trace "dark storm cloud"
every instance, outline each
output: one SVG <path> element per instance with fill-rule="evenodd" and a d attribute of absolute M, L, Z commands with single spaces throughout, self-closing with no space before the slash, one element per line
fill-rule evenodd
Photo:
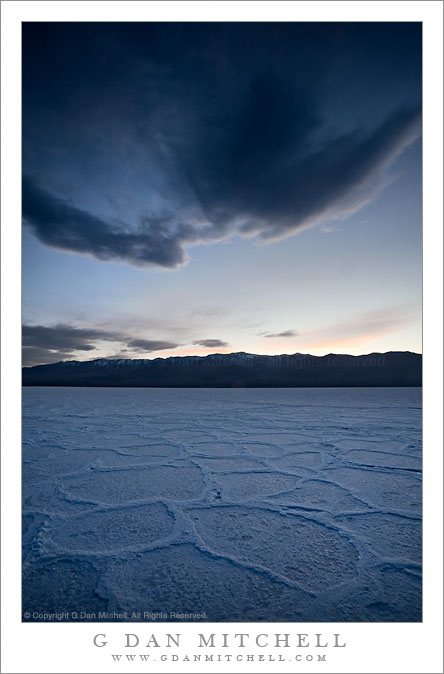
<path fill-rule="evenodd" d="M 24 162 L 32 168 L 23 182 L 23 219 L 42 243 L 58 249 L 92 255 L 98 259 L 123 261 L 138 266 L 155 265 L 173 269 L 187 262 L 186 247 L 221 240 L 234 233 L 270 240 L 292 235 L 304 228 L 353 214 L 381 188 L 387 168 L 420 133 L 420 77 L 413 68 L 420 59 L 420 25 L 302 24 L 73 24 L 25 26 L 24 77 L 24 134 L 28 155 L 44 156 L 46 144 L 64 147 L 68 165 L 89 167 L 111 148 L 115 163 L 106 169 L 116 183 L 133 166 L 129 190 L 139 203 L 138 216 L 122 225 L 67 200 L 46 182 L 43 158 Z M 348 88 L 356 89 L 362 79 L 369 84 L 363 102 L 352 96 L 357 111 L 348 111 L 346 103 L 332 118 L 329 85 L 348 95 Z M 52 114 L 54 139 L 44 137 L 42 116 Z M 341 64 L 358 63 L 351 82 L 341 75 Z M 396 89 L 392 99 L 379 93 Z M 104 193 L 98 196 L 107 201 L 116 195 Z M 33 43 L 46 44 L 36 52 Z M 140 157 L 150 161 L 148 170 Z"/>
<path fill-rule="evenodd" d="M 22 184 L 22 199 L 23 219 L 37 237 L 46 245 L 66 251 L 90 254 L 100 260 L 120 260 L 139 266 L 150 264 L 173 268 L 184 263 L 186 256 L 183 246 L 196 240 L 197 234 L 191 226 L 183 225 L 170 231 L 170 221 L 156 218 L 143 220 L 136 231 L 126 231 L 87 212 L 78 208 L 40 188 L 30 177 L 24 176 Z"/>
<path fill-rule="evenodd" d="M 56 362 L 75 358 L 73 351 L 89 352 L 95 350 L 99 341 L 123 343 L 133 351 L 143 350 L 149 352 L 176 348 L 178 344 L 163 340 L 153 340 L 137 339 L 124 333 L 95 328 L 79 328 L 65 324 L 58 324 L 54 326 L 26 325 L 22 327 L 22 349 L 23 365 L 31 365 Z"/>
<path fill-rule="evenodd" d="M 135 350 L 141 350 L 151 352 L 160 350 L 173 349 L 179 346 L 179 344 L 166 341 L 158 340 L 154 340 L 136 339 L 128 342 L 127 346 Z"/>
<path fill-rule="evenodd" d="M 199 340 L 193 341 L 193 345 L 194 345 L 211 348 L 224 347 L 226 347 L 230 345 L 226 342 L 218 339 L 203 339 Z"/>
<path fill-rule="evenodd" d="M 267 334 L 263 335 L 267 338 L 281 338 L 294 337 L 298 336 L 298 333 L 294 330 L 287 330 L 280 333 L 271 334 Z"/>

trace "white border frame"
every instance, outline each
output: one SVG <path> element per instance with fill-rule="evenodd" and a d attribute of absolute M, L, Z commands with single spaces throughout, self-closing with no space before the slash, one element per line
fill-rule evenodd
<path fill-rule="evenodd" d="M 197 633 L 324 633 L 340 633 L 348 644 L 344 649 L 328 649 L 326 663 L 296 663 L 292 661 L 268 663 L 213 663 L 210 671 L 219 672 L 281 672 L 441 673 L 442 615 L 442 393 L 442 158 L 443 6 L 440 1 L 366 2 L 283 2 L 253 1 L 89 2 L 22 2 L 4 1 L 2 5 L 2 334 L 3 355 L 2 380 L 3 443 L 2 498 L 3 565 L 2 592 L 3 636 L 3 672 L 139 672 L 154 671 L 151 663 L 112 663 L 109 649 L 93 648 L 92 636 L 103 631 L 114 644 L 121 643 L 125 631 L 142 634 L 179 632 L 194 646 Z M 21 21 L 169 21 L 172 17 L 177 21 L 318 21 L 423 21 L 424 67 L 424 302 L 424 543 L 424 623 L 387 624 L 351 623 L 275 623 L 101 624 L 22 624 L 20 590 L 20 419 L 20 318 L 21 123 Z M 157 662 L 155 672 L 208 672 L 209 664 Z M 187 647 L 173 652 L 177 654 L 194 651 Z M 240 650 L 227 649 L 235 657 Z"/>

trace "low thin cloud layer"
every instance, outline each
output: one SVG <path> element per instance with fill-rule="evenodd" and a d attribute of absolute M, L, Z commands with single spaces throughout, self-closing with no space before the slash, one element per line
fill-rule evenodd
<path fill-rule="evenodd" d="M 125 338 L 122 333 L 92 328 L 79 328 L 65 324 L 58 324 L 54 326 L 28 325 L 24 325 L 22 329 L 22 342 L 24 347 L 36 347 L 54 350 L 61 352 L 69 352 L 73 350 L 88 351 L 92 350 L 96 347 L 92 343 L 100 340 L 107 341 L 121 341 Z"/>
<path fill-rule="evenodd" d="M 230 345 L 226 342 L 219 339 L 199 339 L 201 340 L 197 340 L 193 341 L 193 345 L 210 348 L 227 347 Z"/>
<path fill-rule="evenodd" d="M 22 367 L 29 367 L 60 362 L 66 360 L 75 360 L 75 354 L 64 351 L 63 352 L 49 349 L 30 346 L 23 346 L 22 351 Z"/>
<path fill-rule="evenodd" d="M 114 343 L 118 345 L 124 344 L 129 351 L 143 353 L 177 348 L 178 344 L 165 340 L 151 340 L 132 338 L 126 333 L 94 328 L 80 328 L 65 324 L 58 324 L 54 326 L 24 325 L 22 329 L 22 350 L 23 366 L 30 366 L 58 362 L 62 360 L 70 360 L 76 358 L 75 352 L 91 352 L 97 349 L 100 342 Z M 119 351 L 123 353 L 126 350 L 119 347 Z"/>
<path fill-rule="evenodd" d="M 173 349 L 180 345 L 179 344 L 167 341 L 159 340 L 136 339 L 128 342 L 127 345 L 130 348 L 138 351 L 142 350 L 148 352 L 153 352 L 161 350 Z"/>
<path fill-rule="evenodd" d="M 421 135 L 419 93 L 399 98 L 398 106 L 369 97 L 379 110 L 372 123 L 358 122 L 345 106 L 334 118 L 328 117 L 329 99 L 325 92 L 332 73 L 339 72 L 337 61 L 356 53 L 355 34 L 345 26 L 310 25 L 188 25 L 131 26 L 99 24 L 94 30 L 80 26 L 37 29 L 46 46 L 36 64 L 32 26 L 25 27 L 26 40 L 25 65 L 24 137 L 31 156 L 41 158 L 24 163 L 23 220 L 40 242 L 54 249 L 90 255 L 99 260 L 124 262 L 139 267 L 177 268 L 187 263 L 189 246 L 221 241 L 236 234 L 265 242 L 291 236 L 307 228 L 347 218 L 374 198 L 387 183 L 389 166 Z M 53 143 L 64 151 L 69 178 L 63 179 L 63 166 L 51 180 L 52 154 L 45 158 L 46 139 L 39 114 L 51 114 Z M 407 49 L 407 34 L 396 43 L 392 34 L 361 27 L 363 44 L 374 50 Z M 91 165 L 100 166 L 94 198 L 87 197 L 83 175 Z M 132 204 L 131 216 L 121 216 L 125 205 Z M 33 96 L 36 76 L 40 87 L 39 97 Z M 123 205 L 113 214 L 110 203 Z M 60 51 L 60 42 L 72 47 Z M 82 92 L 78 103 L 73 91 Z M 71 166 L 79 167 L 73 178 Z M 38 113 L 43 99 L 46 107 Z"/>
<path fill-rule="evenodd" d="M 287 338 L 296 337 L 299 335 L 298 334 L 295 330 L 291 329 L 278 333 L 268 333 L 264 335 L 263 336 L 267 338 Z"/>

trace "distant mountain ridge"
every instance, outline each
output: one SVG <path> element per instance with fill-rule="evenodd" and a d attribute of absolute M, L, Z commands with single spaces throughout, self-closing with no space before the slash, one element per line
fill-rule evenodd
<path fill-rule="evenodd" d="M 313 387 L 372 386 L 422 386 L 422 355 L 410 352 L 396 352 L 378 353 L 356 356 L 340 354 L 329 354 L 322 357 L 296 353 L 271 356 L 239 352 L 227 354 L 212 354 L 205 356 L 175 356 L 167 358 L 145 359 L 115 359 L 101 358 L 89 361 L 64 361 L 56 363 L 22 368 L 22 382 L 24 386 L 80 386 L 111 387 Z"/>

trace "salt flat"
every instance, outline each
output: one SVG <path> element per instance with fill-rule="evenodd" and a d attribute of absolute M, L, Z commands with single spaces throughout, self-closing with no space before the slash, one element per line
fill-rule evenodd
<path fill-rule="evenodd" d="M 106 612 L 128 612 L 128 620 L 143 620 L 143 613 L 192 613 L 207 621 L 421 621 L 421 388 L 261 389 L 121 389 L 27 387 L 23 389 L 23 612 L 31 615 L 25 620 L 42 620 L 42 613 L 57 614 L 62 619 L 106 620 Z"/>

